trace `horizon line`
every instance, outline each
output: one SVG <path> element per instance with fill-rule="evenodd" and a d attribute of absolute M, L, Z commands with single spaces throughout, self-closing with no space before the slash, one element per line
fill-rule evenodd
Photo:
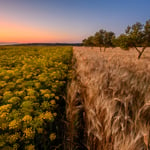
<path fill-rule="evenodd" d="M 80 45 L 83 43 L 81 42 L 28 42 L 24 43 L 14 42 L 0 42 L 0 46 L 4 46 L 7 45 L 5 46 L 10 45 Z"/>

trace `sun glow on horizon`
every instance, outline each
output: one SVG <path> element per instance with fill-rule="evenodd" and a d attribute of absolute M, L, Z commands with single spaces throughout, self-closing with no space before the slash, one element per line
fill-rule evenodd
<path fill-rule="evenodd" d="M 28 43 L 75 43 L 82 42 L 82 40 L 93 34 L 99 30 L 104 29 L 109 31 L 113 31 L 117 36 L 124 32 L 125 28 L 129 25 L 131 25 L 137 22 L 145 23 L 145 21 L 149 19 L 150 9 L 149 10 L 150 1 L 144 2 L 139 1 L 135 0 L 117 1 L 109 1 L 105 0 L 98 1 L 100 0 L 90 1 L 92 0 L 84 1 L 79 0 L 73 1 L 68 0 L 62 1 L 63 0 L 50 1 L 46 1 L 38 0 L 34 1 L 28 0 L 0 0 L 0 43 L 5 42 Z"/>
<path fill-rule="evenodd" d="M 36 27 L 30 27 L 26 25 L 19 23 L 15 23 L 10 21 L 2 20 L 4 21 L 0 23 L 0 42 L 6 42 L 27 43 L 44 43 L 67 42 L 74 42 L 75 40 L 75 38 L 71 37 L 72 38 L 68 38 L 68 36 L 63 33 L 56 32 L 55 30 L 51 31 L 48 31 L 40 29 Z"/>

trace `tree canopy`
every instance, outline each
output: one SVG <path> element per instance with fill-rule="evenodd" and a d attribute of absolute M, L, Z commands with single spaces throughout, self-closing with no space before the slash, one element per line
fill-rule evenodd
<path fill-rule="evenodd" d="M 83 40 L 82 42 L 84 46 L 94 46 L 93 40 L 93 36 L 89 36 L 88 38 Z"/>
<path fill-rule="evenodd" d="M 111 47 L 113 46 L 113 42 L 112 41 L 115 37 L 115 36 L 114 32 L 110 31 L 109 32 L 105 30 L 102 29 L 100 30 L 93 35 L 94 36 L 89 36 L 88 38 L 83 40 L 83 45 L 86 46 L 96 46 L 100 47 L 100 51 L 103 46 L 104 48 L 104 52 L 107 47 Z"/>
<path fill-rule="evenodd" d="M 125 28 L 125 33 L 121 34 L 116 38 L 115 35 L 115 33 L 111 31 L 107 31 L 102 29 L 97 32 L 93 35 L 88 37 L 88 38 L 83 40 L 82 44 L 85 46 L 95 46 L 100 47 L 100 51 L 103 46 L 104 48 L 104 52 L 107 47 L 113 47 L 118 46 L 122 48 L 123 49 L 127 50 L 131 48 L 134 48 L 138 53 L 138 59 L 140 59 L 142 55 L 146 48 L 150 46 L 150 20 L 148 20 L 144 23 L 146 24 L 139 23 L 141 22 L 136 22 L 136 23 L 130 26 L 127 26 L 126 30 Z"/>
<path fill-rule="evenodd" d="M 144 24 L 142 24 L 139 22 L 136 23 L 131 26 L 128 26 L 126 29 L 124 34 L 121 34 L 117 39 L 116 37 L 115 44 L 117 45 L 124 49 L 135 48 L 138 53 L 138 59 L 140 59 L 143 53 L 146 48 L 146 47 L 150 46 L 150 20 L 149 20 Z M 138 48 L 141 47 L 142 49 Z"/>

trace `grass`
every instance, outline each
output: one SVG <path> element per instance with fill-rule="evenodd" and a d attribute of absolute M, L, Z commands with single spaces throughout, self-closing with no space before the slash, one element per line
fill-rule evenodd
<path fill-rule="evenodd" d="M 125 51 L 121 50 L 118 48 L 111 49 L 107 49 L 106 52 L 100 52 L 98 48 L 78 47 L 74 47 L 73 55 L 75 61 L 74 65 L 75 71 L 75 75 L 73 79 L 68 88 L 68 104 L 67 115 L 69 122 L 69 126 L 71 131 L 69 131 L 68 139 L 74 143 L 69 145 L 68 149 L 72 150 L 77 149 L 100 150 L 134 150 L 141 149 L 146 150 L 150 149 L 150 137 L 149 133 L 150 129 L 149 121 L 150 105 L 150 64 L 150 53 L 149 48 L 147 49 L 141 58 L 141 60 L 137 60 L 137 54 L 135 50 Z M 82 137 L 80 138 L 80 133 L 82 133 Z M 79 147 L 76 143 L 80 143 Z"/>

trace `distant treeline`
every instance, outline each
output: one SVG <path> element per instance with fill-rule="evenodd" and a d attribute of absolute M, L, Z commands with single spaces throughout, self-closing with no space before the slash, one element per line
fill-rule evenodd
<path fill-rule="evenodd" d="M 11 44 L 11 45 L 15 45 L 15 46 L 81 46 L 81 43 L 19 43 L 19 44 L 18 43 L 17 44 L 16 43 L 15 44 Z M 7 45 L 7 44 L 4 44 Z M 10 44 L 9 45 L 10 45 Z"/>
<path fill-rule="evenodd" d="M 117 37 L 116 37 L 114 32 L 110 31 L 107 31 L 102 29 L 97 32 L 93 35 L 90 36 L 82 41 L 82 45 L 85 46 L 95 46 L 100 47 L 100 51 L 103 46 L 104 48 L 104 52 L 106 48 L 111 47 L 120 47 L 123 49 L 127 50 L 131 48 L 135 48 L 135 49 L 138 53 L 138 58 L 139 60 L 141 56 L 146 48 L 150 46 L 150 20 L 148 20 L 144 23 L 146 24 L 139 23 L 141 22 L 136 22 L 136 23 L 132 25 L 127 27 L 125 31 L 126 32 L 122 34 Z M 142 47 L 142 49 L 137 48 L 139 47 Z"/>
<path fill-rule="evenodd" d="M 113 41 L 115 38 L 115 33 L 111 31 L 108 31 L 101 29 L 92 36 L 90 36 L 86 39 L 84 39 L 82 44 L 85 46 L 95 46 L 100 47 L 100 51 L 103 46 L 104 48 L 104 52 L 106 48 L 109 47 L 114 47 L 114 45 Z"/>

